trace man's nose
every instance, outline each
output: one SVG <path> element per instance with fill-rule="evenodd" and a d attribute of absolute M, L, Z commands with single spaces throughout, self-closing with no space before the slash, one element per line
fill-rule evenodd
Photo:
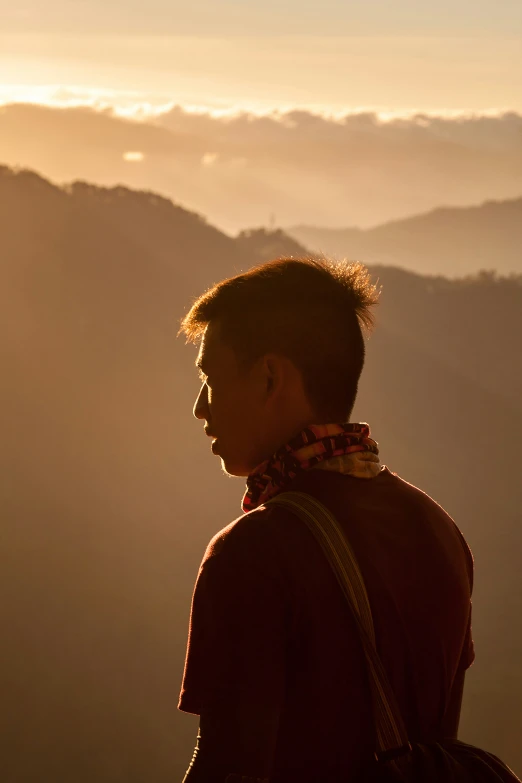
<path fill-rule="evenodd" d="M 193 408 L 193 415 L 198 419 L 204 419 L 208 420 L 208 388 L 205 382 L 202 386 Z"/>

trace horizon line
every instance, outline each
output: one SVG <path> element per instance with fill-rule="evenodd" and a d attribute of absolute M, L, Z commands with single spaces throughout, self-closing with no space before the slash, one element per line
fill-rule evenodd
<path fill-rule="evenodd" d="M 115 116 L 130 120 L 143 121 L 156 118 L 177 108 L 187 114 L 202 114 L 224 119 L 244 115 L 285 119 L 286 115 L 296 112 L 305 112 L 335 121 L 341 120 L 347 117 L 368 114 L 374 115 L 381 123 L 420 118 L 464 119 L 478 117 L 499 117 L 509 114 L 522 115 L 522 108 L 510 106 L 477 109 L 470 107 L 455 108 L 437 107 L 427 109 L 415 107 L 392 107 L 374 104 L 338 106 L 314 103 L 280 103 L 238 102 L 220 106 L 210 103 L 179 101 L 163 95 L 146 95 L 142 92 L 93 87 L 70 86 L 58 84 L 48 85 L 4 85 L 0 86 L 0 108 L 17 105 L 36 106 L 52 109 L 90 109 L 96 112 L 112 112 Z"/>

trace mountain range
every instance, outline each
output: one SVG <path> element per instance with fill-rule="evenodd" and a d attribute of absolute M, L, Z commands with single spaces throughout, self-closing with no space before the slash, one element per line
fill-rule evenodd
<path fill-rule="evenodd" d="M 259 114 L 243 111 L 221 113 L 205 109 L 191 110 L 175 104 L 158 111 L 139 111 L 125 115 L 106 106 L 12 104 L 0 105 L 0 159 L 4 164 L 37 170 L 56 183 L 84 180 L 106 186 L 121 184 L 134 189 L 152 189 L 208 216 L 212 223 L 229 233 L 265 223 L 287 226 L 299 224 L 367 228 L 427 211 L 445 203 L 460 206 L 480 203 L 485 199 L 515 199 L 522 196 L 522 114 L 512 111 L 459 115 L 419 114 L 386 118 L 372 111 L 358 111 L 340 116 L 300 109 Z"/>
<path fill-rule="evenodd" d="M 186 644 L 191 594 L 198 566 L 209 538 L 240 514 L 242 481 L 225 479 L 191 410 L 199 385 L 194 365 L 195 350 L 176 338 L 179 322 L 195 296 L 217 280 L 279 255 L 307 255 L 311 251 L 281 231 L 252 230 L 231 238 L 187 210 L 154 193 L 78 182 L 59 188 L 34 172 L 0 167 L 0 345 L 3 373 L 0 389 L 2 560 L 0 572 L 1 617 L 4 636 L 0 651 L 2 772 L 4 781 L 71 783 L 165 783 L 182 778 L 192 753 L 198 720 L 175 711 Z M 519 772 L 522 768 L 519 728 L 522 723 L 522 579 L 520 569 L 522 487 L 516 446 L 522 436 L 520 336 L 522 329 L 522 279 L 486 272 L 458 279 L 426 275 L 395 267 L 372 265 L 369 270 L 382 289 L 375 331 L 367 341 L 367 359 L 354 418 L 369 422 L 380 447 L 383 463 L 436 498 L 453 516 L 475 552 L 474 629 L 477 658 L 467 677 L 461 736 L 502 756 Z"/>
<path fill-rule="evenodd" d="M 522 273 L 522 198 L 502 201 L 489 201 L 474 207 L 444 207 L 405 219 L 388 222 L 371 229 L 362 230 L 357 228 L 330 229 L 304 225 L 288 228 L 286 233 L 314 251 L 338 257 L 359 258 L 367 263 L 397 266 L 426 274 L 456 277 L 475 273 L 479 269 L 494 270 L 500 274 Z"/>

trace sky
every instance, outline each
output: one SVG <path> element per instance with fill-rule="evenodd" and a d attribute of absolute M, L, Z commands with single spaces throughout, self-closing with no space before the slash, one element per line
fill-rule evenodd
<path fill-rule="evenodd" d="M 162 0 L 111 2 L 104 0 L 22 0 L 15 4 L 0 0 L 0 100 L 98 100 L 123 108 L 147 103 L 153 107 L 171 103 L 221 109 L 246 109 L 256 111 L 305 107 L 320 111 L 352 111 L 363 107 L 395 112 L 420 111 L 482 111 L 494 109 L 522 109 L 522 3 L 518 0 L 393 0 L 324 0 L 320 3 L 307 0 L 260 1 L 216 0 Z"/>
<path fill-rule="evenodd" d="M 59 183 L 82 179 L 109 186 L 120 183 L 163 193 L 229 232 L 267 223 L 286 226 L 298 223 L 367 227 L 446 205 L 472 205 L 488 199 L 509 199 L 522 195 L 522 0 L 314 0 L 191 0 L 118 0 L 20 0 L 16 4 L 0 0 L 0 163 L 31 168 Z"/>

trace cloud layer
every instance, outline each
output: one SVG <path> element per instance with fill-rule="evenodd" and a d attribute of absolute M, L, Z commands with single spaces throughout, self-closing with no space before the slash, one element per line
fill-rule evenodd
<path fill-rule="evenodd" d="M 425 211 L 440 205 L 466 205 L 488 200 L 522 196 L 522 115 L 514 112 L 467 115 L 415 115 L 386 118 L 368 111 L 334 117 L 298 110 L 262 116 L 244 113 L 222 116 L 206 111 L 190 112 L 178 106 L 139 121 L 117 117 L 112 111 L 89 108 L 58 108 L 12 104 L 0 108 L 0 163 L 30 167 L 59 182 L 86 179 L 103 184 L 121 183 L 162 192 L 180 203 L 205 214 L 209 220 L 230 231 L 275 220 L 281 226 L 299 223 L 333 226 L 367 226 Z"/>

